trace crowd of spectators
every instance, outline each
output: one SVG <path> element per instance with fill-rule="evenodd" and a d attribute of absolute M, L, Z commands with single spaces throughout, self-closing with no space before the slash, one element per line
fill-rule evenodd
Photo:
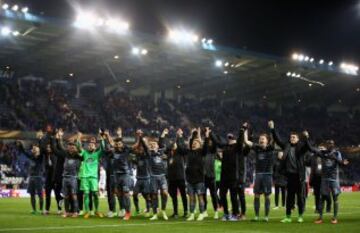
<path fill-rule="evenodd" d="M 1 112 L 0 129 L 38 130 L 49 124 L 55 127 L 61 127 L 70 133 L 79 130 L 86 133 L 95 133 L 100 127 L 111 129 L 121 126 L 125 132 L 131 134 L 138 128 L 142 128 L 146 130 L 160 130 L 165 127 L 181 127 L 186 129 L 205 124 L 212 125 L 215 130 L 222 134 L 229 132 L 236 133 L 242 121 L 249 121 L 253 126 L 255 132 L 266 131 L 266 121 L 270 119 L 275 121 L 281 133 L 286 134 L 290 131 L 300 131 L 307 129 L 316 141 L 333 138 L 338 144 L 343 146 L 358 145 L 360 141 L 360 126 L 357 121 L 360 117 L 359 111 L 348 113 L 329 113 L 324 105 L 323 109 L 315 108 L 303 108 L 298 106 L 288 107 L 282 106 L 282 114 L 263 103 L 256 104 L 251 106 L 233 100 L 229 101 L 214 99 L 188 99 L 183 97 L 179 100 L 160 98 L 156 100 L 147 96 L 143 97 L 131 96 L 123 92 L 112 92 L 105 96 L 91 95 L 80 97 L 82 106 L 74 105 L 75 100 L 80 99 L 75 97 L 75 92 L 68 88 L 57 86 L 50 86 L 42 81 L 27 81 L 20 86 L 16 83 L 0 83 L 1 93 L 0 109 L 6 109 Z"/>
<path fill-rule="evenodd" d="M 183 97 L 179 99 L 151 98 L 147 96 L 132 96 L 123 92 L 114 91 L 104 96 L 95 93 L 77 96 L 75 89 L 65 85 L 50 85 L 46 82 L 39 80 L 25 80 L 20 83 L 12 81 L 0 82 L 0 129 L 32 131 L 41 129 L 48 125 L 63 128 L 66 132 L 74 133 L 79 130 L 85 133 L 96 133 L 99 128 L 114 129 L 121 125 L 126 136 L 132 136 L 138 128 L 148 131 L 159 131 L 166 127 L 173 129 L 180 126 L 188 132 L 191 127 L 204 126 L 211 126 L 215 132 L 223 136 L 229 132 L 236 134 L 241 123 L 248 120 L 253 127 L 253 131 L 258 133 L 267 130 L 267 122 L 270 118 L 275 121 L 277 127 L 284 137 L 291 131 L 300 131 L 307 129 L 316 143 L 328 139 L 334 139 L 339 146 L 358 146 L 360 141 L 360 125 L 358 121 L 360 117 L 359 112 L 343 113 L 329 113 L 324 105 L 323 109 L 315 108 L 302 108 L 298 106 L 288 107 L 283 106 L 280 114 L 278 109 L 274 109 L 263 103 L 256 103 L 252 105 L 246 105 L 235 100 L 203 99 L 193 99 Z M 17 159 L 19 155 L 11 143 L 1 145 L 0 163 L 9 165 L 19 176 L 24 176 L 22 168 L 26 167 L 26 159 Z M 352 170 L 353 166 L 349 166 L 352 176 L 355 180 L 360 180 L 360 175 Z"/>

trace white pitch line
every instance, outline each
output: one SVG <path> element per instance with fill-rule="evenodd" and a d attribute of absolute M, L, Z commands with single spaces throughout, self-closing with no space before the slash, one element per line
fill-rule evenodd
<path fill-rule="evenodd" d="M 100 228 L 105 227 L 103 228 L 122 227 L 141 226 L 146 226 L 150 224 L 153 225 L 171 225 L 184 224 L 184 222 L 179 222 L 165 223 L 167 222 L 161 223 L 152 223 L 148 222 L 150 223 L 138 223 L 128 224 L 124 224 L 98 225 L 81 225 L 69 226 L 49 227 L 43 227 L 23 228 L 14 228 L 0 229 L 0 232 L 15 231 L 24 231 L 43 230 L 54 230 L 73 229 L 83 229 Z"/>

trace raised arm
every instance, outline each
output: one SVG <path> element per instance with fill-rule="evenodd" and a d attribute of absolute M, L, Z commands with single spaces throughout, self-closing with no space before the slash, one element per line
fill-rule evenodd
<path fill-rule="evenodd" d="M 237 144 L 237 150 L 240 152 L 244 152 L 242 151 L 246 148 L 244 148 L 244 137 L 245 129 L 246 131 L 248 127 L 248 123 L 246 122 L 241 126 L 237 140 L 236 146 Z M 248 151 L 248 149 L 250 148 L 246 147 Z M 246 154 L 244 153 L 243 153 L 244 155 Z"/>
<path fill-rule="evenodd" d="M 163 148 L 165 151 L 167 147 L 165 140 L 166 142 L 166 138 L 169 132 L 169 131 L 166 127 L 162 132 L 159 139 L 159 148 Z"/>
<path fill-rule="evenodd" d="M 325 158 L 331 159 L 336 161 L 338 164 L 343 165 L 348 165 L 349 163 L 350 162 L 346 159 L 343 159 L 342 155 L 340 151 L 336 151 L 329 153 L 327 157 L 326 155 Z"/>
<path fill-rule="evenodd" d="M 136 131 L 136 135 L 139 139 L 139 142 L 140 144 L 143 148 L 146 155 L 150 155 L 148 146 L 147 145 L 143 137 L 143 134 L 142 129 L 141 131 L 140 129 Z"/>
<path fill-rule="evenodd" d="M 180 127 L 177 131 L 176 136 L 176 141 L 177 149 L 180 153 L 184 155 L 187 151 L 187 149 L 184 137 L 183 136 L 183 132 L 181 128 Z"/>
<path fill-rule="evenodd" d="M 34 156 L 33 156 L 25 150 L 23 143 L 19 140 L 15 142 L 17 143 L 16 144 L 18 151 L 19 149 L 19 152 L 23 154 L 29 159 L 34 160 Z"/>
<path fill-rule="evenodd" d="M 46 147 L 48 142 L 49 142 L 49 138 L 48 134 L 44 135 L 44 133 L 40 130 L 36 132 L 36 140 L 37 138 L 39 145 L 40 151 L 43 155 L 46 151 Z"/>
<path fill-rule="evenodd" d="M 282 140 L 277 131 L 275 128 L 274 120 L 273 122 L 272 120 L 268 122 L 268 125 L 271 131 L 272 136 L 275 142 L 281 149 L 285 149 L 286 143 L 286 142 Z"/>
<path fill-rule="evenodd" d="M 57 134 L 54 139 L 52 136 L 51 141 L 51 148 L 55 155 L 55 156 L 59 156 L 64 157 L 66 156 L 66 151 L 62 148 L 64 147 L 60 144 L 62 144 L 62 140 Z"/>
<path fill-rule="evenodd" d="M 201 128 L 199 127 L 198 126 L 197 131 L 198 133 L 196 138 L 201 142 L 202 142 L 201 132 Z"/>
<path fill-rule="evenodd" d="M 82 134 L 81 132 L 77 132 L 76 139 L 76 146 L 78 150 L 80 155 L 83 156 L 85 152 L 82 147 L 82 140 L 81 142 L 82 138 Z"/>
<path fill-rule="evenodd" d="M 254 147 L 253 146 L 253 142 L 249 141 L 248 136 L 248 131 L 247 128 L 244 132 L 244 144 L 248 146 L 250 148 Z"/>
<path fill-rule="evenodd" d="M 111 136 L 109 131 L 107 129 L 104 133 L 105 138 L 107 143 L 110 145 L 112 146 L 110 147 L 114 147 L 114 143 L 115 145 L 113 138 Z"/>
<path fill-rule="evenodd" d="M 321 150 L 314 146 L 310 143 L 309 138 L 310 137 L 308 131 L 303 131 L 302 135 L 303 137 L 302 142 L 298 142 L 301 143 L 300 148 L 300 154 L 304 154 L 308 151 L 312 152 L 315 155 L 321 157 L 323 157 L 324 154 L 323 153 Z"/>

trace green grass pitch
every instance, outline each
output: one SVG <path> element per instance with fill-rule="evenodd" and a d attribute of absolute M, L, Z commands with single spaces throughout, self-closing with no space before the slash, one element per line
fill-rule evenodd
<path fill-rule="evenodd" d="M 209 211 L 209 218 L 202 222 L 187 222 L 182 219 L 165 221 L 161 219 L 155 222 L 151 222 L 143 216 L 134 217 L 126 223 L 118 218 L 111 219 L 107 218 L 100 219 L 95 217 L 86 220 L 81 217 L 74 219 L 70 218 L 64 219 L 54 214 L 55 210 L 53 208 L 53 214 L 48 216 L 34 215 L 30 215 L 30 206 L 29 199 L 0 199 L 0 233 L 7 232 L 31 232 L 84 233 L 120 232 L 124 233 L 128 232 L 137 233 L 135 232 L 161 233 L 165 232 L 178 233 L 190 233 L 197 232 L 216 233 L 235 232 L 239 233 L 286 232 L 296 233 L 297 232 L 305 233 L 340 232 L 348 233 L 353 232 L 360 233 L 360 192 L 358 193 L 343 193 L 340 197 L 339 225 L 334 225 L 330 224 L 330 214 L 325 215 L 325 223 L 321 225 L 316 225 L 312 223 L 316 216 L 313 207 L 313 198 L 311 195 L 307 201 L 307 208 L 305 214 L 305 222 L 301 224 L 296 223 L 296 211 L 293 217 L 294 222 L 290 224 L 283 224 L 279 222 L 284 215 L 284 209 L 275 210 L 271 210 L 269 223 L 262 222 L 254 223 L 249 220 L 253 217 L 253 203 L 251 195 L 247 197 L 247 203 L 248 211 L 247 216 L 248 220 L 240 222 L 224 222 L 212 219 L 212 211 Z M 100 204 L 102 213 L 107 213 L 107 204 L 104 198 Z M 170 216 L 172 205 L 169 198 L 168 207 L 168 214 Z M 263 199 L 261 199 L 261 213 L 263 213 Z"/>

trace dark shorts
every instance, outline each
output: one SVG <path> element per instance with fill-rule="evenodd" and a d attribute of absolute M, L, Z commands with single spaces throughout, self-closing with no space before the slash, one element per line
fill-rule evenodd
<path fill-rule="evenodd" d="M 327 196 L 332 194 L 335 195 L 339 195 L 341 192 L 341 190 L 339 182 L 334 180 L 330 180 L 322 179 L 321 182 L 321 193 L 323 196 Z"/>
<path fill-rule="evenodd" d="M 127 174 L 116 174 L 115 177 L 115 189 L 116 191 L 125 192 L 130 192 L 131 182 L 131 176 Z"/>
<path fill-rule="evenodd" d="M 167 179 L 166 179 L 165 175 L 161 175 L 159 176 L 151 176 L 150 181 L 150 192 L 152 193 L 156 193 L 160 190 L 165 191 L 169 190 L 168 189 Z"/>
<path fill-rule="evenodd" d="M 255 178 L 254 191 L 255 194 L 263 194 L 268 195 L 272 193 L 272 174 L 256 174 Z"/>
<path fill-rule="evenodd" d="M 43 181 L 42 177 L 29 177 L 27 192 L 32 195 L 38 194 L 42 194 L 43 188 Z"/>
<path fill-rule="evenodd" d="M 77 194 L 78 190 L 78 179 L 75 177 L 63 177 L 62 182 L 62 192 L 64 196 L 68 196 L 70 195 Z"/>
<path fill-rule="evenodd" d="M 140 193 L 149 194 L 150 192 L 150 178 L 147 178 L 143 179 L 137 179 L 135 186 L 133 191 L 135 192 L 133 193 Z"/>
<path fill-rule="evenodd" d="M 194 184 L 187 183 L 187 193 L 190 195 L 196 195 L 194 194 L 200 195 L 205 193 L 205 184 L 203 182 Z"/>

